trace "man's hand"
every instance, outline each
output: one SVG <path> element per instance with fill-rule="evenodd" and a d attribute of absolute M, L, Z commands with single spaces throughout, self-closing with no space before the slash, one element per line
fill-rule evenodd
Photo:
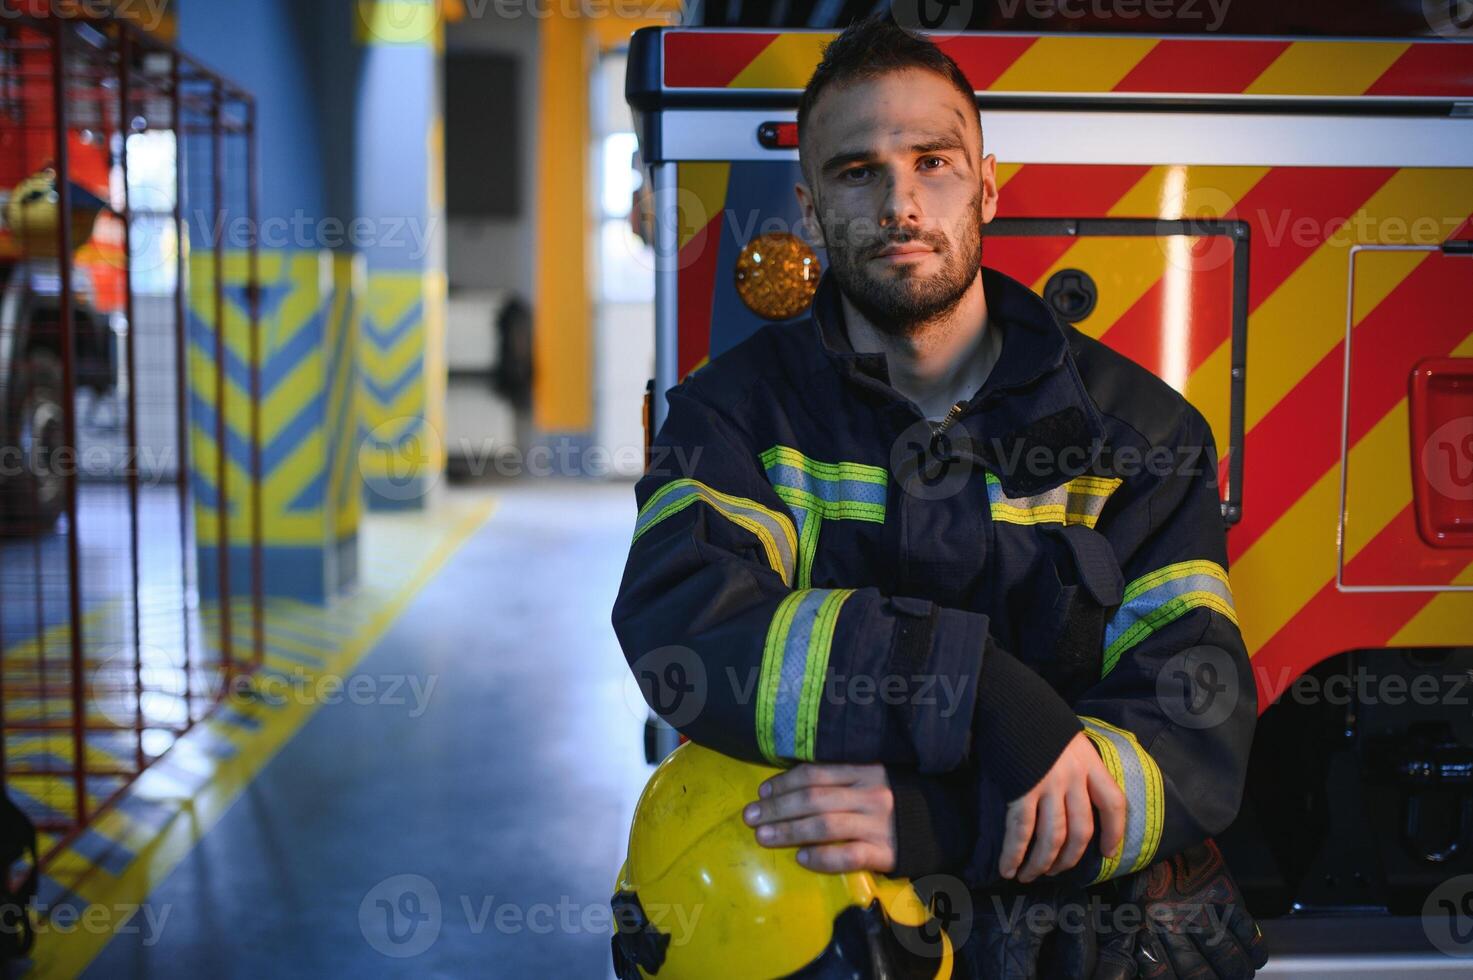
<path fill-rule="evenodd" d="M 1100 810 L 1100 850 L 1103 855 L 1113 855 L 1121 845 L 1126 821 L 1126 798 L 1083 731 L 1073 738 L 1049 771 L 1029 792 L 1007 804 L 1005 834 L 999 862 L 999 872 L 1003 878 L 1015 878 L 1022 883 L 1031 882 L 1041 874 L 1057 874 L 1076 866 L 1094 833 L 1094 809 Z M 1025 848 L 1028 852 L 1027 864 L 1023 864 Z"/>
<path fill-rule="evenodd" d="M 801 764 L 764 782 L 758 791 L 762 799 L 747 806 L 742 813 L 746 824 L 755 827 L 758 843 L 773 848 L 803 845 L 796 857 L 806 868 L 827 873 L 841 873 L 864 870 L 885 873 L 895 870 L 896 854 L 893 795 L 883 766 Z"/>

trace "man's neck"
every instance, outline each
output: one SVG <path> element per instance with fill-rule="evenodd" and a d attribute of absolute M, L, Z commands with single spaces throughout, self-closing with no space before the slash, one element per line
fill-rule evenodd
<path fill-rule="evenodd" d="M 929 419 L 943 417 L 958 400 L 969 398 L 980 388 L 996 362 L 1002 346 L 997 328 L 990 328 L 982 278 L 980 273 L 954 308 L 941 318 L 924 324 L 906 336 L 896 336 L 878 328 L 860 313 L 845 295 L 841 297 L 849 340 L 857 353 L 885 353 L 892 386 L 916 404 Z"/>

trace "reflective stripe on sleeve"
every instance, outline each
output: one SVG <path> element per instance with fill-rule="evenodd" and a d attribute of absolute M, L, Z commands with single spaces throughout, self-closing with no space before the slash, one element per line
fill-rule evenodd
<path fill-rule="evenodd" d="M 1080 716 L 1087 735 L 1099 750 L 1107 768 L 1124 793 L 1127 807 L 1125 831 L 1118 857 L 1103 856 L 1096 883 L 1121 874 L 1139 871 L 1151 862 L 1159 846 L 1163 829 L 1165 804 L 1162 777 L 1158 765 L 1131 732 L 1094 717 Z"/>
<path fill-rule="evenodd" d="M 704 503 L 731 522 L 753 534 L 762 545 L 770 567 L 779 574 L 786 585 L 792 586 L 797 554 L 797 536 L 791 518 L 751 500 L 722 493 L 694 479 L 681 478 L 664 485 L 650 497 L 637 516 L 633 540 L 637 542 L 644 533 L 661 521 L 699 501 Z"/>
<path fill-rule="evenodd" d="M 778 606 L 769 625 L 757 689 L 756 734 L 762 755 L 777 765 L 790 760 L 813 761 L 815 751 L 821 703 L 835 627 L 841 607 L 854 590 L 800 589 L 787 596 Z"/>
<path fill-rule="evenodd" d="M 1226 571 L 1217 563 L 1207 560 L 1189 560 L 1168 565 L 1130 582 L 1125 589 L 1121 604 L 1106 626 L 1102 664 L 1102 676 L 1109 673 L 1124 652 L 1144 640 L 1155 631 L 1195 608 L 1205 607 L 1216 611 L 1238 624 Z"/>

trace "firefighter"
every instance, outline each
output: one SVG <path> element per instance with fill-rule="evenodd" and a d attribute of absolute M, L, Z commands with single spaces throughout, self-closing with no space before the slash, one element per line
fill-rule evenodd
<path fill-rule="evenodd" d="M 946 54 L 883 17 L 858 22 L 828 46 L 799 103 L 800 202 L 807 231 L 828 253 L 808 318 L 766 326 L 668 392 L 668 413 L 636 491 L 638 514 L 612 623 L 651 707 L 692 741 L 735 758 L 784 768 L 742 806 L 752 848 L 775 848 L 819 874 L 949 875 L 965 883 L 975 913 L 956 955 L 961 976 L 1250 976 L 1266 959 L 1261 939 L 1211 841 L 1239 809 L 1257 699 L 1229 588 L 1214 439 L 1202 415 L 1160 379 L 1058 319 L 1039 295 L 981 263 L 986 226 L 999 207 L 995 156 L 987 155 L 970 83 Z M 1105 919 L 1083 930 L 1018 912 L 1080 904 L 1106 905 Z M 1169 930 L 1121 913 L 1165 905 L 1178 911 Z M 1203 908 L 1221 929 L 1202 935 Z M 698 848 L 670 858 L 698 861 Z"/>

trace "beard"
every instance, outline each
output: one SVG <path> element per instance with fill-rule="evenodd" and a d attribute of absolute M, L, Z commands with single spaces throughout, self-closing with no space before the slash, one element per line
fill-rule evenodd
<path fill-rule="evenodd" d="M 952 243 L 940 229 L 924 229 L 901 236 L 860 243 L 848 243 L 846 234 L 830 235 L 827 226 L 824 230 L 830 267 L 842 292 L 874 327 L 892 336 L 904 337 L 943 317 L 954 309 L 980 272 L 982 252 L 982 198 L 980 189 L 967 205 L 968 220 L 964 222 L 959 242 Z M 941 271 L 924 275 L 907 266 L 900 266 L 892 273 L 875 273 L 867 262 L 888 246 L 917 240 L 933 249 L 942 260 Z"/>

